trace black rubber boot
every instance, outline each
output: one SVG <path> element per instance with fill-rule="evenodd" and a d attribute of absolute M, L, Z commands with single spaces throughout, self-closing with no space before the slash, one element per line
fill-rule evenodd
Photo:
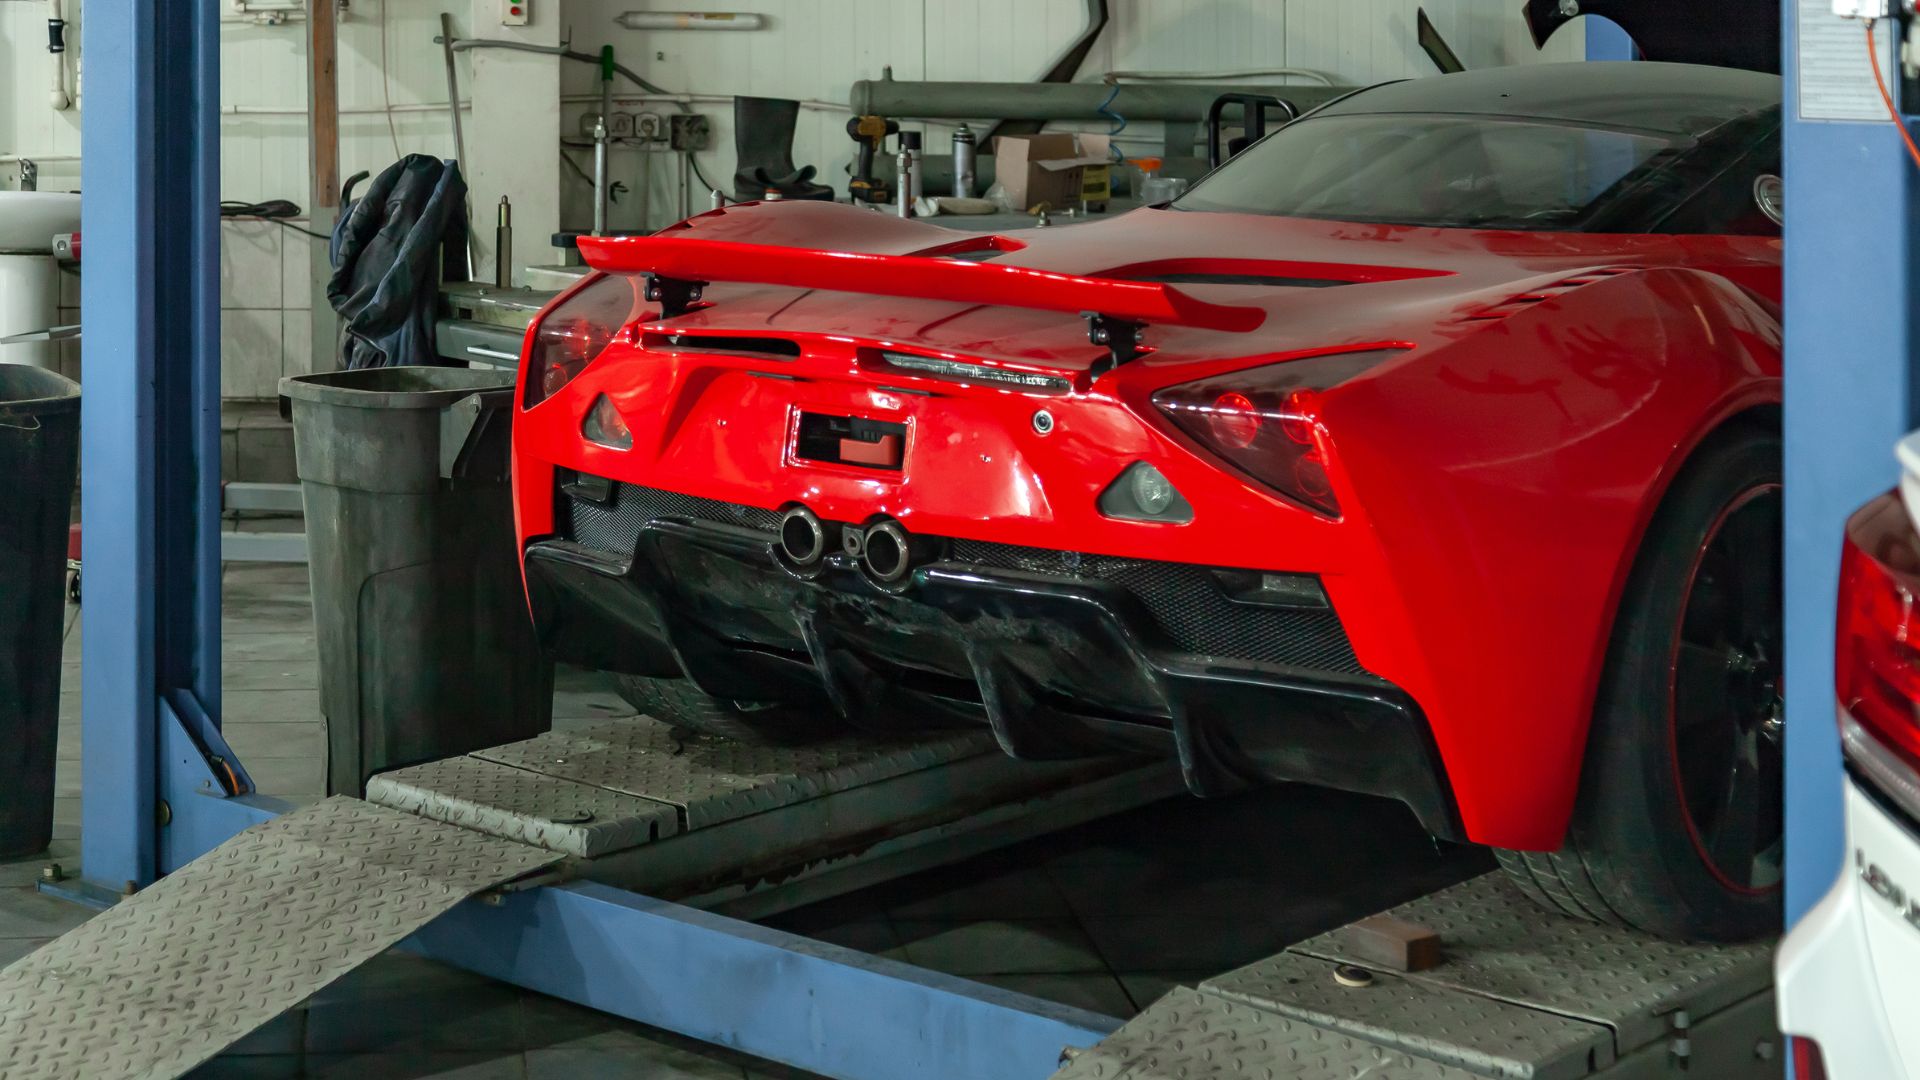
<path fill-rule="evenodd" d="M 799 109 L 799 101 L 738 96 L 735 100 L 734 128 L 738 166 L 734 178 L 734 196 L 737 201 L 764 200 L 769 189 L 777 190 L 783 198 L 832 200 L 835 193 L 831 187 L 811 182 L 816 170 L 812 165 L 796 168 L 792 159 L 792 147 Z"/>

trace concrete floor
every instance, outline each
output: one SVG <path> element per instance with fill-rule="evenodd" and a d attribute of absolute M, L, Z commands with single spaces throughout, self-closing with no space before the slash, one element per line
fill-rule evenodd
<path fill-rule="evenodd" d="M 1398 804 L 1299 787 L 1278 787 L 1211 802 L 1181 798 L 799 910 L 768 922 L 790 931 L 1119 1017 L 1129 1017 L 1170 988 L 1242 965 L 1305 937 L 1486 870 L 1485 853 L 1433 843 Z M 729 1077 L 795 1077 L 803 1074 L 414 958 L 389 953 L 319 993 L 194 1074 L 203 1077 Z M 305 567 L 234 564 L 224 573 L 225 733 L 264 792 L 307 801 L 323 792 L 325 727 L 320 713 Z M 76 865 L 80 791 L 78 760 L 80 619 L 71 610 L 64 662 L 56 841 L 48 854 L 0 864 L 0 965 L 83 922 L 89 912 L 33 893 L 30 882 L 48 860 Z M 558 727 L 633 714 L 596 674 L 568 670 L 559 680 L 554 709 Z"/>

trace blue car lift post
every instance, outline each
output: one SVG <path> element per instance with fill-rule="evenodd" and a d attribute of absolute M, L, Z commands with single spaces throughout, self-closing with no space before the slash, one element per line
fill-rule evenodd
<path fill-rule="evenodd" d="M 219 365 L 219 6 L 200 0 L 87 0 L 88 118 L 83 137 L 83 190 L 89 247 L 84 286 L 83 510 L 88 612 L 83 641 L 84 735 L 81 893 L 100 900 L 141 890 L 285 807 L 253 796 L 230 797 L 208 758 L 223 759 L 247 785 L 243 768 L 220 738 Z M 1119 1022 L 970 983 L 592 883 L 576 883 L 461 904 L 409 943 L 418 951 L 519 985 L 810 1070 L 845 1077 L 1043 1077 L 1054 1071 L 1063 1046 L 1092 1044 Z"/>
<path fill-rule="evenodd" d="M 1828 0 L 1784 0 L 1785 157 L 1785 508 L 1786 748 L 1786 904 L 1790 925 L 1827 893 L 1842 865 L 1841 762 L 1836 726 L 1833 657 L 1839 561 L 1844 523 L 1854 510 L 1898 482 L 1894 443 L 1920 425 L 1914 371 L 1920 347 L 1920 174 L 1883 111 L 1852 120 L 1812 117 L 1802 100 L 1801 41 L 1811 19 L 1844 25 L 1865 74 L 1868 54 L 1861 24 L 1837 19 Z M 1894 50 L 1899 24 L 1886 20 L 1876 29 L 1881 50 Z"/>

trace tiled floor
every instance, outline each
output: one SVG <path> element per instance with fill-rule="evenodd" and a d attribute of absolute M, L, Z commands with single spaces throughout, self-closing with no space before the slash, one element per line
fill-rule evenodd
<path fill-rule="evenodd" d="M 1115 1016 L 1130 1016 L 1167 990 L 1263 957 L 1291 942 L 1486 869 L 1484 854 L 1431 842 L 1396 803 L 1284 786 L 1211 802 L 1181 798 L 792 912 L 769 922 L 794 932 Z M 203 1077 L 514 1078 L 629 1076 L 676 1078 L 797 1076 L 789 1070 L 407 956 L 390 954 L 339 981 L 198 1072 Z M 323 792 L 324 738 L 304 567 L 235 564 L 225 571 L 224 670 L 226 734 L 264 792 L 305 800 Z M 0 965 L 84 921 L 88 912 L 35 894 L 30 883 L 46 861 L 76 864 L 79 798 L 78 617 L 70 619 L 63 674 L 57 840 L 48 854 L 0 864 Z M 565 671 L 556 690 L 555 726 L 632 714 L 596 674 Z"/>

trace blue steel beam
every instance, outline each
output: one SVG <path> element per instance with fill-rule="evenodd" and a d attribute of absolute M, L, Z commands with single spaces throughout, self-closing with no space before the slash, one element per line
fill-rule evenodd
<path fill-rule="evenodd" d="M 1063 1047 L 1092 1045 L 1120 1025 L 1115 1019 L 601 885 L 577 883 L 505 895 L 497 905 L 467 902 L 419 931 L 402 946 L 432 958 L 552 996 L 841 1080 L 1040 1080 L 1056 1071 Z"/>
<path fill-rule="evenodd" d="M 1630 61 L 1637 59 L 1637 49 L 1632 39 L 1620 25 L 1609 19 L 1599 16 L 1588 15 L 1582 22 L 1586 36 L 1586 60 L 1591 61 Z"/>
<path fill-rule="evenodd" d="M 1840 760 L 1834 718 L 1833 653 L 1839 550 L 1848 513 L 1897 482 L 1893 444 L 1917 426 L 1913 364 L 1920 313 L 1915 237 L 1920 225 L 1920 173 L 1907 157 L 1891 121 L 1841 122 L 1800 119 L 1797 79 L 1798 2 L 1784 0 L 1786 88 L 1785 167 L 1787 219 L 1785 229 L 1785 593 L 1787 726 L 1786 731 L 1786 900 L 1789 920 L 1795 920 L 1826 892 L 1841 863 Z M 1879 43 L 1890 49 L 1894 27 L 1883 23 Z M 1864 33 L 1858 32 L 1861 71 L 1868 71 Z"/>
<path fill-rule="evenodd" d="M 82 145 L 82 185 L 87 254 L 83 286 L 82 521 L 88 595 L 82 645 L 83 770 L 82 871 L 90 880 L 111 889 L 152 880 L 157 870 L 160 697 L 170 693 L 188 694 L 211 720 L 219 713 L 218 396 L 218 5 L 198 0 L 85 0 L 88 98 Z"/>

